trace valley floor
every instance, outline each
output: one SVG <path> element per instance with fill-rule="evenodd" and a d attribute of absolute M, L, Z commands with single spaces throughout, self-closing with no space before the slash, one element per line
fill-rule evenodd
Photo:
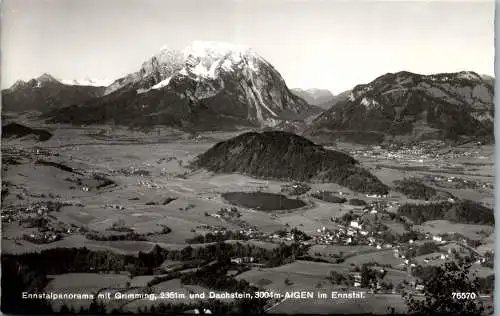
<path fill-rule="evenodd" d="M 258 191 L 281 194 L 281 187 L 287 182 L 262 180 L 236 174 L 217 175 L 201 170 L 194 171 L 188 166 L 194 158 L 218 142 L 234 136 L 239 133 L 208 133 L 197 137 L 165 129 L 144 133 L 106 127 L 84 127 L 42 126 L 54 130 L 54 138 L 42 143 L 27 139 L 4 140 L 2 146 L 2 253 L 19 254 L 53 248 L 86 247 L 91 250 L 108 250 L 118 253 L 135 255 L 152 250 L 155 245 L 168 249 L 182 249 L 188 245 L 187 241 L 210 232 L 226 231 L 237 232 L 248 237 L 243 242 L 270 249 L 291 241 L 274 235 L 277 231 L 294 227 L 315 238 L 308 255 L 325 262 L 297 261 L 274 268 L 253 267 L 235 277 L 272 291 L 283 293 L 289 291 L 323 291 L 329 293 L 340 288 L 328 279 L 332 270 L 350 274 L 354 266 L 374 262 L 388 269 L 386 277 L 395 286 L 414 279 L 404 265 L 405 259 L 393 256 L 393 250 L 372 245 L 341 245 L 315 244 L 324 231 L 339 229 L 335 219 L 360 208 L 346 203 L 330 203 L 305 195 L 299 197 L 307 203 L 303 208 L 273 212 L 237 207 L 238 216 L 227 216 L 220 210 L 235 207 L 222 198 L 221 194 L 229 192 L 253 192 Z M 463 148 L 473 156 L 450 158 L 445 161 L 454 168 L 440 167 L 442 161 L 404 164 L 398 161 L 361 155 L 355 158 L 388 185 L 405 177 L 452 176 L 488 183 L 493 183 L 493 147 Z M 366 299 L 352 300 L 287 299 L 269 307 L 269 313 L 385 313 L 390 306 L 403 313 L 406 308 L 400 294 L 392 289 L 386 293 L 368 294 Z M 55 275 L 45 290 L 57 292 L 94 292 L 106 289 L 113 291 L 136 291 L 147 288 L 154 275 L 132 277 L 127 274 L 73 274 Z M 482 242 L 476 250 L 482 254 L 493 249 L 493 228 L 486 225 L 457 224 L 441 220 L 424 223 L 418 228 L 431 234 L 455 231 Z M 387 198 L 368 197 L 335 184 L 313 183 L 311 191 L 341 192 L 348 199 L 358 198 L 371 202 L 383 199 L 396 203 L 418 202 L 392 190 Z M 444 188 L 457 197 L 493 205 L 493 189 Z M 177 278 L 155 285 L 153 292 L 172 291 L 185 294 L 210 291 L 207 287 L 184 285 Z M 118 306 L 128 312 L 155 302 L 144 300 L 124 303 Z M 493 269 L 478 264 L 473 267 L 484 276 L 493 274 Z M 132 239 L 104 239 L 112 235 L 125 235 L 131 232 L 136 234 Z M 405 228 L 394 223 L 387 223 L 393 230 L 403 232 Z M 52 211 L 46 201 L 59 203 L 60 209 Z M 335 263 L 334 255 L 347 256 L 343 262 Z M 355 286 L 345 291 L 369 291 Z M 191 242 L 191 247 L 204 247 L 199 242 Z M 99 235 L 97 239 L 88 238 L 90 232 Z M 353 146 L 347 144 L 343 149 L 350 152 Z M 70 304 L 86 304 L 91 302 L 78 301 Z"/>

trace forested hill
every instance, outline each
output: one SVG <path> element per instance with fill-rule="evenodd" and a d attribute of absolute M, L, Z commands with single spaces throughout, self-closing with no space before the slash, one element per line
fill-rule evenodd
<path fill-rule="evenodd" d="M 229 140 L 220 142 L 198 157 L 194 164 L 197 168 L 205 168 L 211 171 L 221 173 L 239 173 L 262 178 L 292 181 L 329 182 L 341 185 L 358 192 L 384 194 L 388 193 L 388 187 L 368 171 L 359 166 L 358 162 L 349 155 L 336 151 L 328 150 L 304 138 L 288 132 L 276 131 L 258 133 L 254 132 L 245 133 Z"/>

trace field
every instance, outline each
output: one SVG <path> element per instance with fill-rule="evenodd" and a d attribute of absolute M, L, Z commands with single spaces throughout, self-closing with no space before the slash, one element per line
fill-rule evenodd
<path fill-rule="evenodd" d="M 494 230 L 491 226 L 454 223 L 444 220 L 435 220 L 433 221 L 428 221 L 421 225 L 416 226 L 416 228 L 424 232 L 428 232 L 434 235 L 436 235 L 444 232 L 449 233 L 458 233 L 472 240 L 481 240 L 491 235 Z"/>
<path fill-rule="evenodd" d="M 310 248 L 309 254 L 314 255 L 318 253 L 325 257 L 336 255 L 343 256 L 352 256 L 364 252 L 370 252 L 374 251 L 374 248 L 370 246 L 366 246 L 362 245 L 358 246 L 333 245 L 315 245 Z"/>
<path fill-rule="evenodd" d="M 257 286 L 261 286 L 267 289 L 281 293 L 288 291 L 303 291 L 314 290 L 319 288 L 324 289 L 333 289 L 337 287 L 330 282 L 327 278 L 332 270 L 348 274 L 350 266 L 325 263 L 297 261 L 296 262 L 275 268 L 260 268 L 245 272 L 237 276 L 237 279 L 243 279 Z M 286 279 L 290 282 L 285 282 Z"/>
<path fill-rule="evenodd" d="M 388 249 L 390 250 L 376 251 L 357 255 L 347 258 L 345 261 L 346 264 L 354 263 L 360 265 L 367 263 L 375 262 L 381 265 L 389 265 L 394 267 L 399 265 L 405 261 L 397 258 L 392 254 L 394 253 L 392 249 Z"/>

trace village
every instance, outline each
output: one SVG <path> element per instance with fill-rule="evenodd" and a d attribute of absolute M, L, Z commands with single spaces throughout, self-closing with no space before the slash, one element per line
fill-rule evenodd
<path fill-rule="evenodd" d="M 349 152 L 354 158 L 361 157 L 366 158 L 381 159 L 394 160 L 402 163 L 409 162 L 416 162 L 420 163 L 433 161 L 437 163 L 471 156 L 479 153 L 478 151 L 474 152 L 469 151 L 457 152 L 451 152 L 444 154 L 440 153 L 435 150 L 435 145 L 432 146 L 423 144 L 417 144 L 419 145 L 407 146 L 397 146 L 395 145 L 387 147 L 377 146 L 370 146 L 367 148 L 351 150 Z"/>
<path fill-rule="evenodd" d="M 69 235 L 83 233 L 86 229 L 73 224 L 68 224 L 60 221 L 56 221 L 54 216 L 49 213 L 60 211 L 61 206 L 78 205 L 78 203 L 69 201 L 61 202 L 50 202 L 38 202 L 25 207 L 11 207 L 2 209 L 1 219 L 3 223 L 17 223 L 22 226 L 31 230 L 30 232 L 23 234 L 23 239 L 38 244 L 50 243 L 60 240 Z"/>

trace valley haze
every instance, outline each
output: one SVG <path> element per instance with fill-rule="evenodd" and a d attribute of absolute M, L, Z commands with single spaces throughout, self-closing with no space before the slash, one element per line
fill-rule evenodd
<path fill-rule="evenodd" d="M 493 310 L 494 259 L 494 130 L 493 21 L 494 3 L 285 1 L 114 1 L 8 0 L 3 2 L 2 115 L 2 313 L 180 314 L 374 314 L 426 312 L 491 314 Z"/>

